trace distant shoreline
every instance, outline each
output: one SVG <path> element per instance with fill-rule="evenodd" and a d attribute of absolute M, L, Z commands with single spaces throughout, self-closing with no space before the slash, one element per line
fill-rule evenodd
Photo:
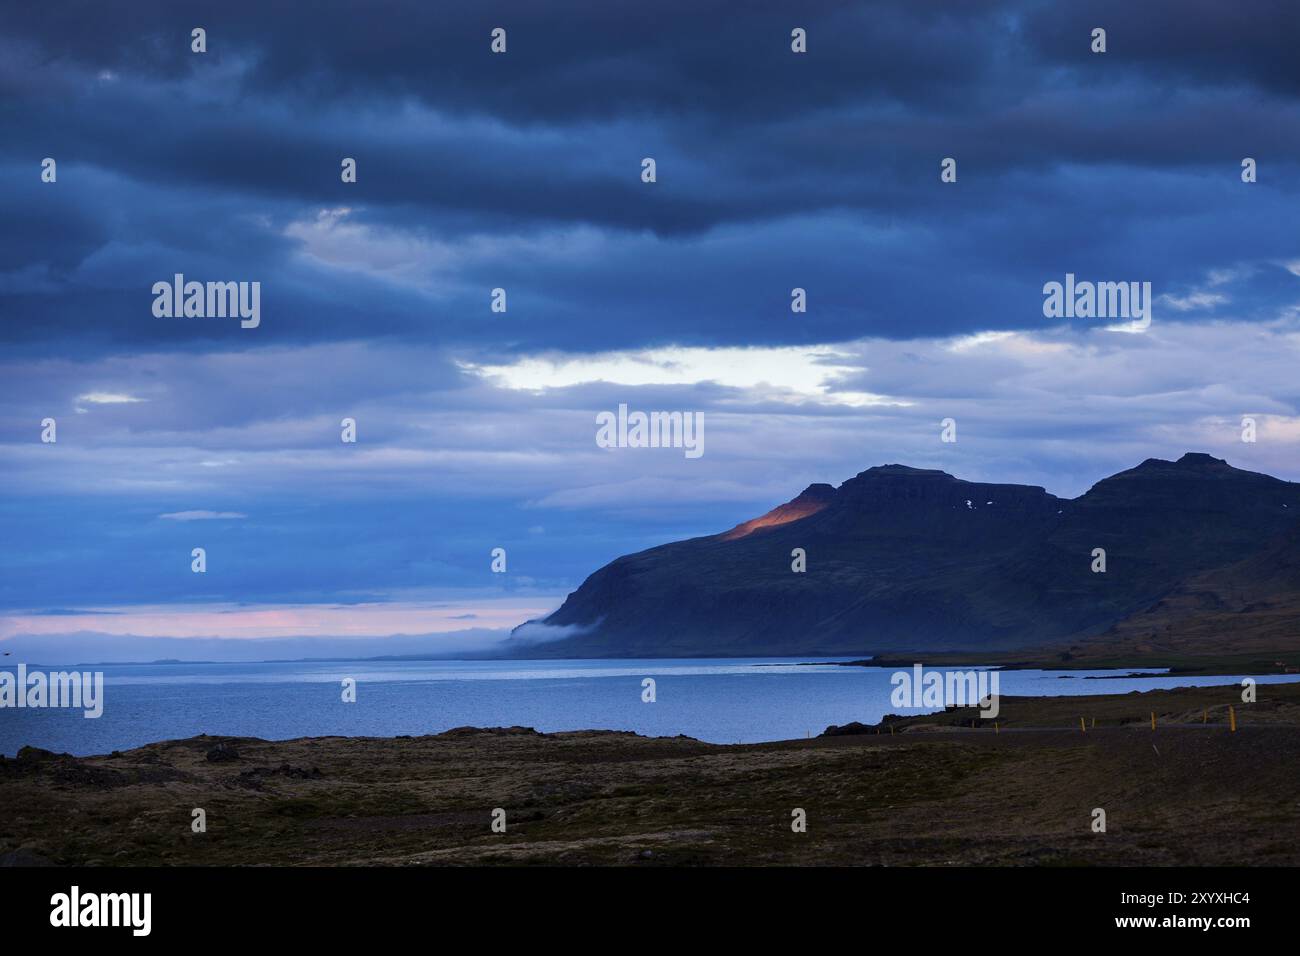
<path fill-rule="evenodd" d="M 118 666 L 169 666 L 290 664 L 442 662 L 526 662 L 551 663 L 566 660 L 579 661 L 738 660 L 786 657 L 797 666 L 838 666 L 910 668 L 918 664 L 934 668 L 971 667 L 1069 672 L 1083 670 L 1133 671 L 1119 676 L 1138 678 L 1178 676 L 1269 676 L 1300 673 L 1300 654 L 1290 651 L 1204 656 L 1166 655 L 1128 655 L 1060 660 L 1060 653 L 991 651 L 986 653 L 956 652 L 919 652 L 913 655 L 895 651 L 882 655 L 837 661 L 829 658 L 853 658 L 847 654 L 827 655 L 827 660 L 806 660 L 808 654 L 775 654 L 576 657 L 572 658 L 426 655 L 277 658 L 261 660 L 198 660 L 162 659 L 147 661 L 109 661 L 62 663 L 23 661 L 30 666 L 52 669 Z M 18 661 L 0 661 L 0 668 L 17 666 Z M 781 666 L 785 664 L 765 663 L 754 666 Z"/>
<path fill-rule="evenodd" d="M 911 667 L 918 663 L 928 667 L 997 667 L 1004 670 L 1076 671 L 1081 670 L 1137 670 L 1164 669 L 1165 674 L 1132 674 L 1135 677 L 1182 676 L 1228 676 L 1232 675 L 1269 676 L 1300 673 L 1300 653 L 1293 651 L 1190 656 L 1169 654 L 1147 656 L 1139 654 L 1071 658 L 1063 661 L 1058 650 L 1052 657 L 1041 651 L 1036 653 L 1016 652 L 998 652 L 976 655 L 965 652 L 919 654 L 914 657 L 902 657 L 895 654 L 848 662 L 842 666 Z"/>

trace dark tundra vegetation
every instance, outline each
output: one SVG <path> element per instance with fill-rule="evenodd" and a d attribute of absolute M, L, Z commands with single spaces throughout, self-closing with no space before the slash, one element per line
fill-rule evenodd
<path fill-rule="evenodd" d="M 585 864 L 646 866 L 723 864 L 976 865 L 1300 864 L 1300 685 L 1260 685 L 1258 702 L 1242 705 L 1237 685 L 1083 698 L 1004 698 L 996 729 L 969 709 L 832 729 L 817 738 L 734 746 L 603 731 L 541 734 L 526 728 L 453 730 L 437 735 L 390 739 L 333 737 L 282 741 L 204 737 L 157 743 L 112 755 L 78 758 L 28 748 L 0 763 L 0 864 L 208 865 L 213 864 L 341 865 Z M 194 809 L 205 811 L 206 833 L 193 832 Z M 806 833 L 791 829 L 796 809 L 806 815 Z M 505 832 L 491 829 L 495 810 L 504 810 Z M 1105 810 L 1106 831 L 1094 832 L 1095 810 Z"/>
<path fill-rule="evenodd" d="M 1300 662 L 1300 485 L 1234 467 L 1206 454 L 1188 453 L 1175 462 L 1153 459 L 1099 482 L 1077 499 L 1061 499 L 1038 487 L 964 481 L 942 472 L 888 464 L 866 470 L 839 487 L 815 483 L 790 502 L 724 533 L 677 542 L 619 558 L 594 573 L 545 621 L 561 639 L 519 648 L 520 656 L 692 656 L 971 652 L 986 662 L 992 652 L 1035 647 L 1034 663 L 1084 659 L 1158 663 L 1161 658 L 1233 657 L 1231 665 L 1251 672 L 1278 670 Z M 533 621 L 518 636 L 530 639 L 547 630 Z M 806 557 L 806 571 L 794 571 L 798 548 Z M 1104 551 L 1105 571 L 1098 570 L 1098 549 Z"/>

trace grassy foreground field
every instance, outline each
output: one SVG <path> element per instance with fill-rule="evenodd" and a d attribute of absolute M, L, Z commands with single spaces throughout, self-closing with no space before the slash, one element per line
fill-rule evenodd
<path fill-rule="evenodd" d="M 604 865 L 977 865 L 1300 864 L 1300 685 L 1260 685 L 1257 703 L 1241 704 L 1239 686 L 1067 698 L 1002 698 L 997 730 L 965 711 L 903 719 L 814 739 L 732 746 L 595 731 L 541 735 L 525 728 L 460 730 L 414 738 L 316 738 L 285 741 L 205 737 L 157 743 L 119 754 L 79 758 L 28 749 L 0 763 L 0 859 L 12 864 L 337 865 L 591 864 Z M 792 811 L 806 811 L 807 832 L 792 832 Z M 191 832 L 195 808 L 206 811 L 206 833 Z M 1106 833 L 1092 832 L 1095 807 L 1106 811 Z M 506 833 L 491 831 L 495 808 L 506 813 Z M 1228 705 L 1234 706 L 1238 730 L 1228 730 Z"/>

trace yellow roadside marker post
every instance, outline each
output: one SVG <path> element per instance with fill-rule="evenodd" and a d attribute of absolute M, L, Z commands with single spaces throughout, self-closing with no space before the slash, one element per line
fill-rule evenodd
<path fill-rule="evenodd" d="M 1230 726 L 1230 731 L 1235 733 L 1236 729 L 1235 709 L 1231 705 L 1229 706 Z"/>
<path fill-rule="evenodd" d="M 1151 728 L 1153 732 L 1156 728 L 1156 718 L 1154 712 L 1151 712 Z"/>
<path fill-rule="evenodd" d="M 1086 732 L 1085 719 L 1081 715 L 1080 722 L 1081 732 Z"/>

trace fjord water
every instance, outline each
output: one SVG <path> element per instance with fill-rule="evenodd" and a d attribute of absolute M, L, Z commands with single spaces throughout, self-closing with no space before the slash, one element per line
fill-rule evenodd
<path fill-rule="evenodd" d="M 201 734 L 285 739 L 306 736 L 384 736 L 434 734 L 458 726 L 528 726 L 544 732 L 587 729 L 625 730 L 651 736 L 685 735 L 716 743 L 754 742 L 814 736 L 831 724 L 878 721 L 885 713 L 923 713 L 890 705 L 892 668 L 805 666 L 809 660 L 830 665 L 835 659 L 799 658 L 510 661 L 393 661 L 118 664 L 49 668 L 104 672 L 104 715 L 90 720 L 74 709 L 0 709 L 0 753 L 11 756 L 24 744 L 83 756 Z M 1001 671 L 1000 694 L 1049 696 L 1127 693 L 1133 690 L 1240 683 L 1240 676 L 1084 679 L 1128 672 Z M 356 680 L 356 703 L 342 702 L 341 681 Z M 642 680 L 654 678 L 657 702 L 642 702 Z M 1257 677 L 1260 683 L 1300 679 L 1293 677 Z"/>

